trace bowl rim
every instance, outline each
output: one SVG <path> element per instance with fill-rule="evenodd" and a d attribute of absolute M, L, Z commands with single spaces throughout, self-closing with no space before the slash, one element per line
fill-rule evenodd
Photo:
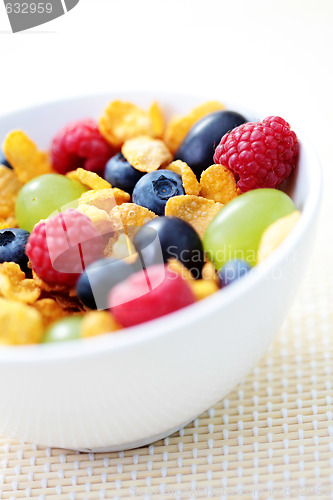
<path fill-rule="evenodd" d="M 292 128 L 296 130 L 300 145 L 300 149 L 306 148 L 309 159 L 307 163 L 308 167 L 306 173 L 309 180 L 309 194 L 303 205 L 301 216 L 297 224 L 288 236 L 270 256 L 257 266 L 243 279 L 188 307 L 154 320 L 122 330 L 85 339 L 51 344 L 37 344 L 18 346 L 12 346 L 0 345 L 0 365 L 9 365 L 16 362 L 27 364 L 36 363 L 48 363 L 52 361 L 72 360 L 80 358 L 90 358 L 95 356 L 115 354 L 121 351 L 154 341 L 167 334 L 175 328 L 179 329 L 186 325 L 195 324 L 198 319 L 205 317 L 218 308 L 227 306 L 232 302 L 245 295 L 287 257 L 303 236 L 311 222 L 319 210 L 322 188 L 322 173 L 319 158 L 311 143 L 297 127 Z M 76 97 L 70 97 L 48 101 L 40 104 L 23 108 L 0 116 L 0 121 L 31 112 L 35 112 L 51 105 L 71 103 L 87 100 L 100 99 L 110 100 L 114 98 L 135 100 L 135 96 L 172 102 L 172 99 L 185 98 L 199 103 L 209 99 L 205 96 L 193 93 L 185 94 L 173 92 L 143 91 L 131 91 L 114 91 L 88 94 Z M 259 111 L 254 111 L 242 105 L 223 100 L 227 110 L 232 108 L 246 115 L 263 117 L 268 115 Z"/>

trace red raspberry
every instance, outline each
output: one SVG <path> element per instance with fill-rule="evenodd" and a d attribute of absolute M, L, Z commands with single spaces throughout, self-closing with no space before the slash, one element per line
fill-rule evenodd
<path fill-rule="evenodd" d="M 116 320 L 124 327 L 133 326 L 159 317 L 175 311 L 181 308 L 189 305 L 195 302 L 195 298 L 190 287 L 185 279 L 178 274 L 172 271 L 166 266 L 159 264 L 147 268 L 132 275 L 126 280 L 115 286 L 111 291 L 109 297 L 109 306 Z"/>
<path fill-rule="evenodd" d="M 53 169 L 60 173 L 64 174 L 69 171 L 81 168 L 101 174 L 103 173 L 107 161 L 111 158 L 114 153 L 112 148 L 99 132 L 98 127 L 94 120 L 89 119 L 74 122 L 67 125 L 58 132 L 52 141 L 51 150 L 51 158 Z"/>
<path fill-rule="evenodd" d="M 79 276 L 88 265 L 100 258 L 103 254 L 103 249 L 101 236 L 96 230 L 88 217 L 73 209 L 69 209 L 37 224 L 30 235 L 28 241 L 26 248 L 26 253 L 31 261 L 33 270 L 44 280 L 49 283 L 69 286 L 73 286 L 76 282 Z"/>
<path fill-rule="evenodd" d="M 223 165 L 232 171 L 236 179 L 238 188 L 243 192 L 258 188 L 276 188 L 288 177 L 295 166 L 299 147 L 296 135 L 285 120 L 277 116 L 271 116 L 266 118 L 260 123 L 249 122 L 239 126 L 223 136 L 214 154 L 214 163 Z"/>

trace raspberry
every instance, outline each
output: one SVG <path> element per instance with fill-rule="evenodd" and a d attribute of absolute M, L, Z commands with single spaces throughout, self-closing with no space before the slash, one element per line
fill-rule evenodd
<path fill-rule="evenodd" d="M 159 317 L 170 313 L 195 302 L 195 298 L 191 289 L 186 280 L 182 278 L 179 274 L 172 271 L 166 266 L 160 264 L 149 267 L 130 276 L 127 280 L 116 285 L 111 291 L 109 297 L 109 306 L 116 320 L 124 327 L 133 326 Z"/>
<path fill-rule="evenodd" d="M 107 162 L 114 153 L 112 148 L 99 132 L 97 124 L 92 119 L 87 119 L 74 122 L 67 125 L 58 132 L 52 141 L 51 150 L 51 159 L 54 170 L 62 174 L 75 169 L 80 168 L 102 174 Z"/>
<path fill-rule="evenodd" d="M 285 120 L 277 116 L 271 116 L 266 118 L 260 123 L 249 122 L 239 126 L 223 136 L 215 151 L 214 158 L 214 163 L 223 165 L 233 171 L 238 187 L 242 193 L 257 188 L 276 188 L 288 177 L 295 166 L 299 147 L 296 135 Z"/>
<path fill-rule="evenodd" d="M 51 284 L 57 284 L 67 286 L 73 286 L 76 282 L 79 276 L 87 266 L 101 257 L 103 253 L 102 240 L 101 236 L 95 229 L 91 221 L 88 217 L 73 209 L 69 209 L 37 224 L 30 235 L 28 241 L 26 248 L 26 252 L 32 264 L 32 267 L 39 277 Z"/>

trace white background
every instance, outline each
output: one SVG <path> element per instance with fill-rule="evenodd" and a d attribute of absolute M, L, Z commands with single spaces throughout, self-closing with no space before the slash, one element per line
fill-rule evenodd
<path fill-rule="evenodd" d="M 301 128 L 312 140 L 321 158 L 326 176 L 325 187 L 332 185 L 333 101 L 332 53 L 333 41 L 333 0 L 202 0 L 81 0 L 75 8 L 63 17 L 25 33 L 11 34 L 3 3 L 0 7 L 0 114 L 39 102 L 66 96 L 118 89 L 151 89 L 154 98 L 154 89 L 199 93 L 213 99 L 235 101 L 252 108 L 258 108 L 269 114 L 278 114 L 285 118 L 295 127 Z M 328 200 L 324 210 L 330 209 Z"/>

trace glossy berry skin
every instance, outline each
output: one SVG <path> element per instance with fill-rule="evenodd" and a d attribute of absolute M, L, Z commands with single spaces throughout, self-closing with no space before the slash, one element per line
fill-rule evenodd
<path fill-rule="evenodd" d="M 134 188 L 132 198 L 133 202 L 149 209 L 158 215 L 164 215 L 165 210 L 165 206 L 169 198 L 175 196 L 184 195 L 185 193 L 181 177 L 174 172 L 162 169 L 148 173 L 138 181 Z"/>
<path fill-rule="evenodd" d="M 46 331 L 42 340 L 42 343 L 53 343 L 67 341 L 76 340 L 81 337 L 81 326 L 83 318 L 82 316 L 73 316 L 59 320 L 51 325 Z"/>
<path fill-rule="evenodd" d="M 115 286 L 110 293 L 109 300 L 109 307 L 116 321 L 124 327 L 132 326 L 152 320 L 173 312 L 194 303 L 195 298 L 191 289 L 186 280 L 182 278 L 179 274 L 170 270 L 165 265 L 155 265 L 132 275 L 125 281 Z"/>
<path fill-rule="evenodd" d="M 237 280 L 246 274 L 251 270 L 251 266 L 245 261 L 241 260 L 235 260 L 237 259 L 229 261 L 222 267 L 218 273 L 219 277 L 219 284 L 221 288 L 228 285 L 233 282 Z"/>
<path fill-rule="evenodd" d="M 111 258 L 106 258 L 99 260 L 87 267 L 87 268 L 81 275 L 76 285 L 77 294 L 82 303 L 91 309 L 103 310 L 108 308 L 108 295 L 112 288 L 120 282 L 128 278 L 136 270 L 133 266 L 122 260 L 118 260 Z"/>
<path fill-rule="evenodd" d="M 134 245 L 144 266 L 147 267 L 156 264 L 165 263 L 172 258 L 179 260 L 182 264 L 190 270 L 195 278 L 200 278 L 202 269 L 204 262 L 204 254 L 202 241 L 196 231 L 191 225 L 177 217 L 165 216 L 154 219 L 147 223 L 138 231 L 133 240 Z"/>
<path fill-rule="evenodd" d="M 277 188 L 290 175 L 296 164 L 299 146 L 296 134 L 290 129 L 290 125 L 283 118 L 276 116 L 269 116 L 260 123 L 247 123 L 238 127 L 229 133 L 223 136 L 214 154 L 214 162 L 223 165 L 232 171 L 237 181 L 237 185 L 242 193 L 257 188 Z"/>
<path fill-rule="evenodd" d="M 51 145 L 51 160 L 54 170 L 61 174 L 65 174 L 66 172 L 80 168 L 102 174 L 104 170 L 106 163 L 114 153 L 110 145 L 99 132 L 97 123 L 91 119 L 86 119 L 73 122 L 68 124 L 59 131 L 54 138 Z"/>
<path fill-rule="evenodd" d="M 227 110 L 223 110 L 209 114 L 197 122 L 191 129 L 175 154 L 175 159 L 179 159 L 187 163 L 192 169 L 199 180 L 203 170 L 214 164 L 213 158 L 216 146 L 220 143 L 222 136 L 234 128 L 246 122 L 246 119 L 239 113 Z"/>
<path fill-rule="evenodd" d="M 118 153 L 109 160 L 106 165 L 104 173 L 104 178 L 114 187 L 119 188 L 131 194 L 132 194 L 134 187 L 139 180 L 145 173 L 135 169 L 130 164 L 121 153 Z"/>
<path fill-rule="evenodd" d="M 14 262 L 20 265 L 22 271 L 28 272 L 27 264 L 29 259 L 25 253 L 25 248 L 30 234 L 29 232 L 19 228 L 8 228 L 0 230 L 0 263 L 7 262 Z"/>
<path fill-rule="evenodd" d="M 55 212 L 60 211 L 67 205 L 72 203 L 76 206 L 76 202 L 87 189 L 79 182 L 58 174 L 46 174 L 33 179 L 23 186 L 19 193 L 16 203 L 16 217 L 20 227 L 31 232 L 33 228 L 41 219 L 45 219 Z"/>
<path fill-rule="evenodd" d="M 50 284 L 67 286 L 71 286 L 75 285 L 77 280 L 86 267 L 102 257 L 103 253 L 103 248 L 101 235 L 95 229 L 91 221 L 88 217 L 73 209 L 69 209 L 64 212 L 58 214 L 36 225 L 29 237 L 26 248 L 26 252 L 32 264 L 33 269 L 39 277 Z"/>
<path fill-rule="evenodd" d="M 12 167 L 6 158 L 1 149 L 0 150 L 0 165 L 3 165 L 7 167 L 8 168 L 12 169 Z"/>

